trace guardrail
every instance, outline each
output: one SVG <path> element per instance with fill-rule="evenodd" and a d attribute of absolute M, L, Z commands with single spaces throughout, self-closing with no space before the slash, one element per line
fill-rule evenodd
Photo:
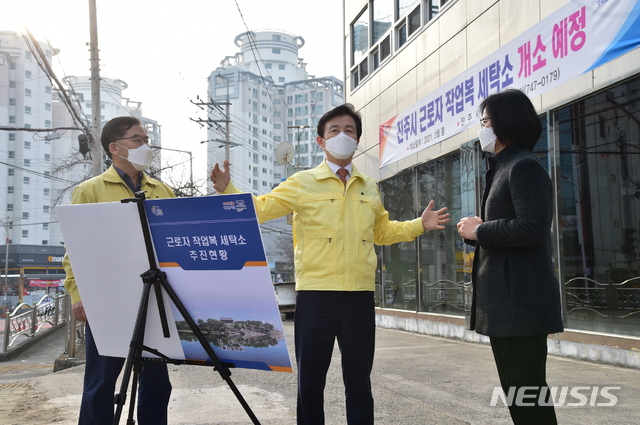
<path fill-rule="evenodd" d="M 590 317 L 596 315 L 602 318 L 623 319 L 640 317 L 640 277 L 635 277 L 619 283 L 601 283 L 593 279 L 578 277 L 565 281 L 567 314 L 578 317 L 585 316 Z"/>
<path fill-rule="evenodd" d="M 454 311 L 465 311 L 465 304 L 467 297 L 464 291 L 468 291 L 469 285 L 465 285 L 463 281 L 456 282 L 451 280 L 441 279 L 434 282 L 423 282 L 423 288 L 422 293 L 424 306 L 431 312 L 440 308 L 445 309 L 450 309 Z"/>
<path fill-rule="evenodd" d="M 421 311 L 425 311 L 430 312 L 434 311 L 455 313 L 463 313 L 470 310 L 472 292 L 471 283 L 466 283 L 462 281 L 457 282 L 446 279 L 441 279 L 434 282 L 423 281 L 421 288 L 420 305 Z M 409 310 L 417 309 L 417 290 L 414 278 L 408 281 L 396 286 L 392 280 L 386 280 L 383 286 L 376 282 L 375 291 L 376 306 L 394 307 L 405 308 Z"/>
<path fill-rule="evenodd" d="M 43 296 L 33 307 L 25 303 L 20 304 L 11 312 L 5 315 L 5 321 L 4 336 L 2 346 L 2 352 L 6 354 L 21 336 L 27 337 L 27 341 L 41 332 L 46 325 L 54 327 L 62 323 L 66 322 L 69 315 L 68 296 L 67 294 L 55 297 L 48 295 Z"/>

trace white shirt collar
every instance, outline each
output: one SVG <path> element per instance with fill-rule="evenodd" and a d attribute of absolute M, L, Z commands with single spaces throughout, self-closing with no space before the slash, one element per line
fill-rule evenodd
<path fill-rule="evenodd" d="M 341 168 L 345 168 L 350 173 L 347 177 L 347 179 L 351 176 L 352 172 L 352 163 L 350 163 L 344 167 L 342 167 L 329 161 L 330 160 L 326 160 L 326 161 L 328 165 L 334 173 L 335 174 L 337 175 L 337 171 Z"/>

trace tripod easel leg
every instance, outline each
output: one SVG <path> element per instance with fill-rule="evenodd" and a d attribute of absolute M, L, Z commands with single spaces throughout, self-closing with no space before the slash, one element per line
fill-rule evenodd
<path fill-rule="evenodd" d="M 259 421 L 242 395 L 231 379 L 231 373 L 226 365 L 220 361 L 216 354 L 191 316 L 167 280 L 165 272 L 161 272 L 159 279 L 162 286 L 191 329 L 205 351 L 213 363 L 215 368 L 228 385 L 252 421 L 256 425 L 260 425 Z"/>
<path fill-rule="evenodd" d="M 142 372 L 143 366 L 142 359 L 134 359 L 133 374 L 133 378 L 131 384 L 131 392 L 129 412 L 127 421 L 127 425 L 135 425 L 135 421 L 133 418 L 134 412 L 136 409 L 136 401 L 137 389 L 140 375 Z"/>
<path fill-rule="evenodd" d="M 126 399 L 127 389 L 135 361 L 142 361 L 142 346 L 144 342 L 144 336 L 148 306 L 150 292 L 152 284 L 146 281 L 144 285 L 134 329 L 133 337 L 130 346 L 129 352 L 125 364 L 123 377 L 119 393 L 115 397 L 116 410 L 114 417 L 113 425 L 118 425 Z M 135 376 L 133 385 L 137 387 L 137 376 Z M 130 411 L 134 410 L 136 406 L 130 406 Z M 133 394 L 131 399 L 135 399 L 135 394 Z"/>
<path fill-rule="evenodd" d="M 147 351 L 152 351 L 162 356 L 162 354 L 143 346 L 149 299 L 151 286 L 155 287 L 157 301 L 161 318 L 163 322 L 164 337 L 169 337 L 168 326 L 165 326 L 166 314 L 159 285 L 164 289 L 187 323 L 214 365 L 215 368 L 228 385 L 252 421 L 253 425 L 260 425 L 259 421 L 242 395 L 231 379 L 231 373 L 226 365 L 222 363 L 185 307 L 167 280 L 166 273 L 159 270 L 156 263 L 152 239 L 150 234 L 148 221 L 143 202 L 145 198 L 144 192 L 138 192 L 135 199 L 125 199 L 120 202 L 136 202 L 140 218 L 149 261 L 150 269 L 141 276 L 144 283 L 140 304 L 128 355 L 125 364 L 124 374 L 120 392 L 115 396 L 116 410 L 113 425 L 118 425 L 126 398 L 126 391 L 135 361 L 139 360 L 141 365 L 143 348 Z M 136 395 L 132 395 L 132 404 L 130 408 L 130 419 L 132 422 L 133 401 Z M 134 393 L 137 387 L 137 374 L 132 387 Z"/>

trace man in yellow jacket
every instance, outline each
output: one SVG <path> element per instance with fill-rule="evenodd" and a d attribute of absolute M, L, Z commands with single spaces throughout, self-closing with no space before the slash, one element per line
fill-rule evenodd
<path fill-rule="evenodd" d="M 134 192 L 145 191 L 147 198 L 171 198 L 176 196 L 167 185 L 144 174 L 142 170 L 151 165 L 152 153 L 148 145 L 149 139 L 141 123 L 136 117 L 116 117 L 106 123 L 101 133 L 101 143 L 106 153 L 113 162 L 113 166 L 101 175 L 86 181 L 75 188 L 72 198 L 72 204 L 111 202 L 134 197 Z M 114 398 L 116 381 L 126 359 L 99 355 L 97 350 L 88 321 L 85 332 L 86 352 L 86 365 L 82 398 L 78 425 L 112 425 L 114 416 Z M 171 389 L 166 363 L 145 362 L 140 378 L 138 393 L 137 417 L 139 425 L 167 425 L 167 410 Z M 87 319 L 68 256 L 66 254 L 63 263 L 66 274 L 64 285 L 71 298 L 73 314 L 76 320 L 87 321 Z"/>
<path fill-rule="evenodd" d="M 351 162 L 362 132 L 361 117 L 349 103 L 325 113 L 317 126 L 317 143 L 325 150 L 326 160 L 316 168 L 298 173 L 284 181 L 270 193 L 254 198 L 259 221 L 263 222 L 293 212 L 293 228 L 296 276 L 295 347 L 298 371 L 297 425 L 324 425 L 323 390 L 336 338 L 341 351 L 343 376 L 346 390 L 347 421 L 349 425 L 372 425 L 374 418 L 370 378 L 373 363 L 375 338 L 374 287 L 376 260 L 374 246 L 412 240 L 426 230 L 443 229 L 449 218 L 445 208 L 433 212 L 434 201 L 430 202 L 420 218 L 404 222 L 391 221 L 381 201 L 375 180 L 359 172 Z M 229 163 L 225 160 L 223 170 L 216 163 L 210 177 L 218 194 L 237 193 L 238 189 L 230 181 Z"/>

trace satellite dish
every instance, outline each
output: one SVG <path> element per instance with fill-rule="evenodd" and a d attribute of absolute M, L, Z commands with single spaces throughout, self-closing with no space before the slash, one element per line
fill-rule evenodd
<path fill-rule="evenodd" d="M 277 147 L 275 153 L 276 159 L 278 163 L 284 166 L 292 162 L 294 155 L 294 148 L 292 144 L 288 142 L 281 142 Z"/>

